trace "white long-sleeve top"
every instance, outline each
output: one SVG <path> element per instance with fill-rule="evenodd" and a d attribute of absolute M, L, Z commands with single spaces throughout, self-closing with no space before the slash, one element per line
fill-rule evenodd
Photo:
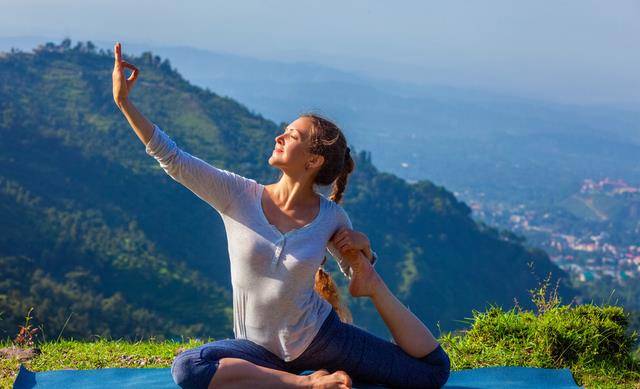
<path fill-rule="evenodd" d="M 263 211 L 261 199 L 265 190 L 263 184 L 229 171 L 215 167 L 182 150 L 154 123 L 154 132 L 146 147 L 146 153 L 154 157 L 169 176 L 186 187 L 216 210 L 222 217 L 227 237 L 233 295 L 234 337 L 248 339 L 264 347 L 285 361 L 292 361 L 302 354 L 311 342 L 331 310 L 331 305 L 314 291 L 314 277 L 327 251 L 336 259 L 342 273 L 350 280 L 352 272 L 347 262 L 329 239 L 337 230 L 344 226 L 352 229 L 352 223 L 343 208 L 320 193 L 320 210 L 317 216 L 305 226 L 283 233 L 268 221 Z"/>

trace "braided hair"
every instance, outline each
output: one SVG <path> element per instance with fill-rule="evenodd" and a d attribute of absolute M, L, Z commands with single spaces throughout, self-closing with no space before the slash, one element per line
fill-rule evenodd
<path fill-rule="evenodd" d="M 314 113 L 306 113 L 299 116 L 310 119 L 312 123 L 309 152 L 324 156 L 324 162 L 315 177 L 314 184 L 325 186 L 332 184 L 332 190 L 329 199 L 337 203 L 341 202 L 348 181 L 348 177 L 355 168 L 355 163 L 351 156 L 350 149 L 347 145 L 346 139 L 340 128 L 330 120 Z M 352 323 L 353 319 L 350 311 L 346 305 L 342 303 L 338 289 L 330 274 L 324 270 L 325 257 L 315 276 L 314 288 L 319 295 L 331 304 L 343 322 Z"/>

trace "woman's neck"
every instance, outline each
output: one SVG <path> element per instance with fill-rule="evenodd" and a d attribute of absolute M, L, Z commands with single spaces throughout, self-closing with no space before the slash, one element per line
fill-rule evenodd
<path fill-rule="evenodd" d="M 285 175 L 277 182 L 266 186 L 272 200 L 275 203 L 282 209 L 293 209 L 299 207 L 316 206 L 318 202 L 319 196 L 315 191 L 310 183 L 304 183 L 292 180 Z"/>

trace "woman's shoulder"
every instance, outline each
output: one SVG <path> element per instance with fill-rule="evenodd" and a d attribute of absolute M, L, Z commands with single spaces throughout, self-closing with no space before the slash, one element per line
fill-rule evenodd
<path fill-rule="evenodd" d="M 328 198 L 321 194 L 330 212 L 332 220 L 339 225 L 351 225 L 350 219 L 347 212 L 342 205 Z"/>
<path fill-rule="evenodd" d="M 241 176 L 245 181 L 247 187 L 246 191 L 255 196 L 260 194 L 259 190 L 264 186 L 255 180 L 255 179 L 242 176 Z"/>

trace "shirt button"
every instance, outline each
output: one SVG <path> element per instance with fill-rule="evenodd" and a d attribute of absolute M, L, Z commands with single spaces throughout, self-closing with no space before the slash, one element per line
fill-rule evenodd
<path fill-rule="evenodd" d="M 272 262 L 272 269 L 275 269 L 277 266 L 284 247 L 286 240 L 284 236 L 281 240 L 276 243 L 276 248 L 274 256 Z"/>

